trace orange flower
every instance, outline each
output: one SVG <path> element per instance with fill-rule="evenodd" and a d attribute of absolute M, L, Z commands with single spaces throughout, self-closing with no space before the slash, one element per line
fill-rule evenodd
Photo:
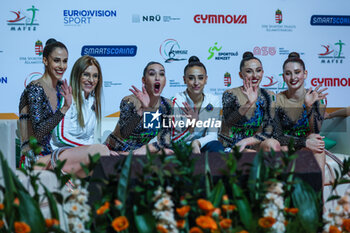
<path fill-rule="evenodd" d="M 122 205 L 121 201 L 120 201 L 116 199 L 114 201 L 115 206 L 118 207 Z"/>
<path fill-rule="evenodd" d="M 208 216 L 200 216 L 196 218 L 196 224 L 201 227 L 201 228 L 206 229 L 216 230 L 218 228 L 217 224 L 214 220 L 214 219 Z"/>
<path fill-rule="evenodd" d="M 60 223 L 59 222 L 57 219 L 45 219 L 46 226 L 49 228 L 55 225 L 55 226 L 59 226 Z"/>
<path fill-rule="evenodd" d="M 159 224 L 156 226 L 157 231 L 160 233 L 168 233 L 168 231 L 163 225 Z"/>
<path fill-rule="evenodd" d="M 4 221 L 2 220 L 0 220 L 0 230 L 4 225 Z"/>
<path fill-rule="evenodd" d="M 191 207 L 187 205 L 185 206 L 184 206 L 180 208 L 176 208 L 176 211 L 180 217 L 184 218 L 190 210 L 191 208 Z"/>
<path fill-rule="evenodd" d="M 299 208 L 284 208 L 285 212 L 293 214 L 297 214 L 299 210 L 297 209 Z"/>
<path fill-rule="evenodd" d="M 350 219 L 343 219 L 342 228 L 344 230 L 347 232 L 350 232 Z"/>
<path fill-rule="evenodd" d="M 28 225 L 24 222 L 15 222 L 14 225 L 15 229 L 15 233 L 27 233 L 31 232 L 31 229 L 29 225 Z"/>
<path fill-rule="evenodd" d="M 223 205 L 221 206 L 222 208 L 225 212 L 229 212 L 234 211 L 237 207 L 234 205 Z"/>
<path fill-rule="evenodd" d="M 204 199 L 199 199 L 197 202 L 199 208 L 205 211 L 209 211 L 213 209 L 214 209 L 214 207 L 211 202 Z"/>
<path fill-rule="evenodd" d="M 177 228 L 182 229 L 186 226 L 185 225 L 186 221 L 183 219 L 179 220 L 177 222 Z"/>
<path fill-rule="evenodd" d="M 190 233 L 203 233 L 203 232 L 200 228 L 196 227 L 192 227 L 189 232 Z"/>
<path fill-rule="evenodd" d="M 103 205 L 96 211 L 97 215 L 102 215 L 103 214 L 108 210 L 109 210 L 110 203 L 109 202 L 105 202 L 104 205 Z"/>
<path fill-rule="evenodd" d="M 0 203 L 0 210 L 3 210 L 4 208 L 4 204 L 2 203 Z"/>
<path fill-rule="evenodd" d="M 19 206 L 20 202 L 18 198 L 16 197 L 14 200 L 14 204 L 18 206 Z"/>
<path fill-rule="evenodd" d="M 207 212 L 206 216 L 215 217 L 219 217 L 221 214 L 221 210 L 219 208 L 216 208 L 212 209 L 213 210 Z"/>
<path fill-rule="evenodd" d="M 329 229 L 329 233 L 341 233 L 341 231 L 335 226 L 331 225 Z"/>
<path fill-rule="evenodd" d="M 232 220 L 230 219 L 225 219 L 221 220 L 219 224 L 220 224 L 221 228 L 226 229 L 230 228 L 232 224 Z"/>
<path fill-rule="evenodd" d="M 259 222 L 259 225 L 263 228 L 269 228 L 273 226 L 276 221 L 277 220 L 271 217 L 262 217 L 264 218 L 260 218 L 258 224 Z"/>
<path fill-rule="evenodd" d="M 119 232 L 124 230 L 128 228 L 129 227 L 129 223 L 126 217 L 125 216 L 121 216 L 116 218 L 112 221 L 111 225 L 115 231 Z"/>
<path fill-rule="evenodd" d="M 229 204 L 229 200 L 228 195 L 223 195 L 222 200 L 224 204 Z"/>
<path fill-rule="evenodd" d="M 286 226 L 287 226 L 289 222 L 286 220 L 284 222 L 285 227 Z"/>
<path fill-rule="evenodd" d="M 241 231 L 236 233 L 249 233 L 249 232 L 245 230 L 243 230 Z"/>

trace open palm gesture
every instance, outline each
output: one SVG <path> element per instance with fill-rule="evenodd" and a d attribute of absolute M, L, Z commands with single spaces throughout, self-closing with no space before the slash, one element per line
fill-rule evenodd
<path fill-rule="evenodd" d="M 322 85 L 318 85 L 315 89 L 316 90 L 312 90 L 312 88 L 309 88 L 305 96 L 305 104 L 307 107 L 311 107 L 315 102 L 320 100 L 325 99 L 328 94 L 329 93 L 322 93 L 328 89 L 329 88 L 324 88 L 320 90 L 319 90 Z"/>
<path fill-rule="evenodd" d="M 252 104 L 256 102 L 258 97 L 258 87 L 252 85 L 252 79 L 250 78 L 244 78 L 243 81 L 243 87 L 242 91 L 243 93 L 247 98 L 249 103 Z"/>
<path fill-rule="evenodd" d="M 187 102 L 183 102 L 184 107 L 180 107 L 183 112 L 184 112 L 187 118 L 191 120 L 194 119 L 197 121 L 199 118 L 198 113 L 198 109 L 195 108 L 197 107 L 192 108 Z"/>
<path fill-rule="evenodd" d="M 72 87 L 68 85 L 67 80 L 64 80 L 61 86 L 62 92 L 61 90 L 61 94 L 64 98 L 65 102 L 64 101 L 64 106 L 68 107 L 69 108 L 71 106 L 72 102 Z"/>
<path fill-rule="evenodd" d="M 150 104 L 150 98 L 144 86 L 142 87 L 142 91 L 139 90 L 139 89 L 132 85 L 132 88 L 134 89 L 129 89 L 136 97 L 141 103 L 143 109 L 148 108 Z"/>

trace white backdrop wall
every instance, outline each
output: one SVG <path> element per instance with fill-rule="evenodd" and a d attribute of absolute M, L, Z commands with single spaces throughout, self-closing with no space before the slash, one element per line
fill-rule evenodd
<path fill-rule="evenodd" d="M 1 100 L 0 113 L 18 113 L 19 98 L 24 88 L 31 80 L 39 78 L 44 69 L 40 52 L 40 42 L 44 45 L 47 39 L 54 38 L 64 43 L 69 51 L 69 60 L 65 78 L 69 80 L 70 70 L 74 63 L 82 54 L 83 46 L 103 46 L 108 49 L 101 53 L 101 49 L 95 54 L 102 67 L 104 83 L 104 116 L 119 111 L 120 100 L 125 96 L 130 94 L 129 89 L 132 84 L 140 88 L 143 68 L 150 60 L 158 61 L 165 65 L 167 82 L 163 95 L 169 97 L 184 89 L 182 75 L 188 58 L 192 55 L 198 56 L 207 68 L 209 78 L 205 91 L 221 95 L 225 89 L 238 86 L 242 83 L 238 75 L 240 61 L 244 51 L 253 51 L 262 61 L 265 72 L 261 86 L 278 92 L 285 87 L 281 76 L 283 63 L 289 52 L 296 51 L 300 53 L 308 71 L 307 88 L 322 83 L 329 88 L 328 107 L 341 107 L 348 106 L 350 79 L 349 71 L 350 65 L 350 0 L 277 0 L 263 1 L 259 0 L 241 1 L 228 0 L 214 1 L 146 1 L 142 0 L 126 1 L 107 0 L 101 1 L 81 1 L 16 0 L 2 2 L 0 12 L 0 96 Z M 108 52 L 115 52 L 119 56 L 109 56 Z M 311 25 L 319 22 L 322 25 Z"/>

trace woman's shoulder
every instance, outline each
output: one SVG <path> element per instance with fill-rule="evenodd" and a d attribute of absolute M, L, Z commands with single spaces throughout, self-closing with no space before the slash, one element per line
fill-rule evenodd
<path fill-rule="evenodd" d="M 234 88 L 229 89 L 225 91 L 224 90 L 224 94 L 229 94 L 238 95 L 236 94 L 241 93 L 241 88 L 240 87 L 236 87 Z"/>
<path fill-rule="evenodd" d="M 166 105 L 172 106 L 173 104 L 173 102 L 169 99 L 165 97 L 161 96 L 163 104 L 168 104 Z"/>

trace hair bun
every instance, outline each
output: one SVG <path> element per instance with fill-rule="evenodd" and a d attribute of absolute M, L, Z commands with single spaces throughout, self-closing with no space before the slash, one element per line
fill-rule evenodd
<path fill-rule="evenodd" d="M 196 62 L 200 62 L 200 59 L 196 56 L 191 56 L 188 61 L 189 64 L 192 63 Z"/>
<path fill-rule="evenodd" d="M 299 53 L 295 52 L 292 52 L 288 55 L 288 59 L 299 58 L 300 60 L 300 56 Z"/>
<path fill-rule="evenodd" d="M 52 44 L 57 42 L 57 40 L 53 38 L 51 38 L 47 40 L 45 46 Z"/>
<path fill-rule="evenodd" d="M 249 51 L 248 51 L 244 52 L 244 53 L 242 57 L 244 59 L 246 59 L 254 57 L 253 53 Z"/>

